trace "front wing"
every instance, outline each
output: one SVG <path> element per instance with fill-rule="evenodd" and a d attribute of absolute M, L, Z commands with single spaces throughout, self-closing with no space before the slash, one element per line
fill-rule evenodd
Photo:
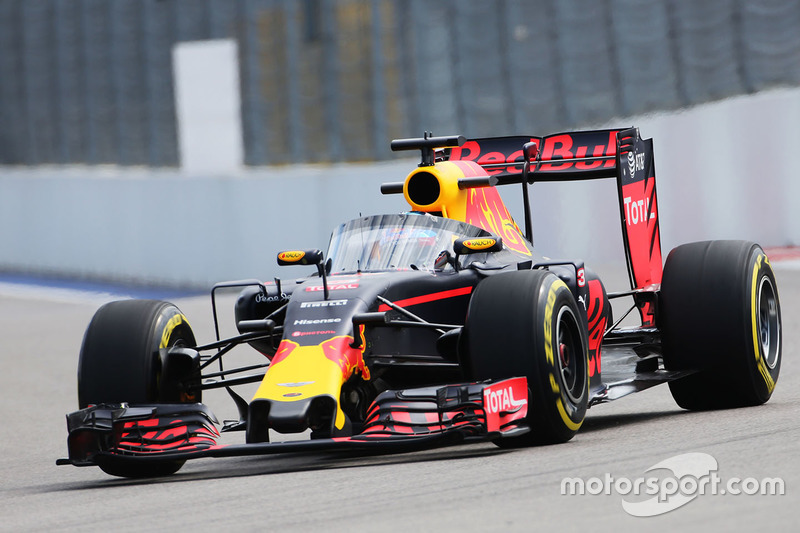
<path fill-rule="evenodd" d="M 187 460 L 204 457 L 224 457 L 262 455 L 292 452 L 353 451 L 397 453 L 521 435 L 529 431 L 526 421 L 528 406 L 528 390 L 526 377 L 505 380 L 390 391 L 380 394 L 369 408 L 362 433 L 351 436 L 274 443 L 266 442 L 226 445 L 216 444 L 220 435 L 214 414 L 203 404 L 157 404 L 149 405 L 103 404 L 91 406 L 67 415 L 69 458 L 56 461 L 60 465 L 88 466 L 111 463 L 120 464 Z"/>

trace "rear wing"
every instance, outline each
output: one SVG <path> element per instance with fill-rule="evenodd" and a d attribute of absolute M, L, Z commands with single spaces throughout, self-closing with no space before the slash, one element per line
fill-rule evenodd
<path fill-rule="evenodd" d="M 460 146 L 451 148 L 445 152 L 445 159 L 475 161 L 490 175 L 497 176 L 499 184 L 519 183 L 525 161 L 523 146 L 532 142 L 536 147 L 538 156 L 531 163 L 537 165 L 530 170 L 536 175 L 533 181 L 566 181 L 615 177 L 616 172 L 617 134 L 621 130 L 598 130 L 555 134 L 544 137 L 518 136 L 473 139 L 467 140 Z"/>
<path fill-rule="evenodd" d="M 655 178 L 655 169 L 652 139 L 642 139 L 637 128 L 560 133 L 543 137 L 521 136 L 471 139 L 445 150 L 444 159 L 452 161 L 471 161 L 481 166 L 500 185 L 516 183 L 528 183 L 616 178 L 622 231 L 631 284 L 634 289 L 643 289 L 660 284 L 662 275 L 662 261 Z M 527 188 L 522 191 L 527 198 Z"/>

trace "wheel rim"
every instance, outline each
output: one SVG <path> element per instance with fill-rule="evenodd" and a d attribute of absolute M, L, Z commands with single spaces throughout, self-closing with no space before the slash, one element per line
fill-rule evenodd
<path fill-rule="evenodd" d="M 557 359 L 563 388 L 567 396 L 574 404 L 578 404 L 583 395 L 586 381 L 585 374 L 585 365 L 582 364 L 584 357 L 578 323 L 571 309 L 565 306 L 559 310 L 556 329 L 556 339 L 558 339 L 557 351 L 558 355 Z"/>
<path fill-rule="evenodd" d="M 763 276 L 760 282 L 758 290 L 758 306 L 757 325 L 762 356 L 770 369 L 774 369 L 777 365 L 780 352 L 780 342 L 781 338 L 780 331 L 781 326 L 776 293 L 769 277 Z"/>

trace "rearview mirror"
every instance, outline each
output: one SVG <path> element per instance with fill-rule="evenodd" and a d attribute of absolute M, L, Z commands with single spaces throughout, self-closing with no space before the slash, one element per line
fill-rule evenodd
<path fill-rule="evenodd" d="M 320 265 L 323 260 L 323 253 L 317 249 L 313 249 L 311 250 L 296 250 L 280 252 L 277 256 L 277 261 L 279 266 L 298 265 Z"/>
<path fill-rule="evenodd" d="M 457 256 L 479 253 L 495 252 L 503 250 L 501 237 L 477 237 L 475 238 L 467 238 L 457 239 L 454 243 L 454 251 Z"/>
<path fill-rule="evenodd" d="M 279 266 L 300 265 L 317 265 L 318 274 L 323 280 L 324 299 L 327 300 L 329 296 L 328 287 L 323 254 L 319 249 L 312 249 L 310 250 L 295 250 L 280 252 L 277 256 L 277 261 Z"/>

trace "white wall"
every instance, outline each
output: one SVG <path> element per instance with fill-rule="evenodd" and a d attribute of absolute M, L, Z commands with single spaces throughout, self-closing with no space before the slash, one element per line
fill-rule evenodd
<path fill-rule="evenodd" d="M 396 163 L 364 166 L 328 167 L 304 167 L 243 172 L 229 178 L 188 177 L 176 171 L 41 168 L 36 170 L 0 169 L 0 271 L 26 271 L 92 278 L 104 278 L 174 284 L 210 286 L 214 281 L 244 277 L 269 277 L 276 273 L 275 256 L 279 249 L 325 247 L 333 225 L 363 213 L 402 211 L 402 197 L 385 198 L 378 193 L 382 173 L 390 180 L 402 179 Z"/>
<path fill-rule="evenodd" d="M 146 169 L 44 167 L 33 169 L 0 167 L 0 271 L 27 272 L 181 285 L 209 286 L 217 280 L 253 277 L 268 279 L 278 273 L 274 255 L 279 249 L 325 247 L 333 225 L 359 215 L 405 210 L 401 195 L 382 196 L 378 189 L 383 181 L 401 181 L 416 164 L 415 159 L 373 164 L 287 167 L 239 171 L 226 177 Z M 786 89 L 732 99 L 672 114 L 626 118 L 601 127 L 639 126 L 642 136 L 654 138 L 663 250 L 686 241 L 715 238 L 753 239 L 766 246 L 800 244 L 800 214 L 794 205 L 800 198 L 800 189 L 794 157 L 800 141 L 800 89 Z M 581 257 L 591 264 L 623 260 L 617 200 L 613 181 L 533 185 L 535 245 L 550 257 Z M 519 188 L 513 186 L 500 190 L 521 224 Z"/>

